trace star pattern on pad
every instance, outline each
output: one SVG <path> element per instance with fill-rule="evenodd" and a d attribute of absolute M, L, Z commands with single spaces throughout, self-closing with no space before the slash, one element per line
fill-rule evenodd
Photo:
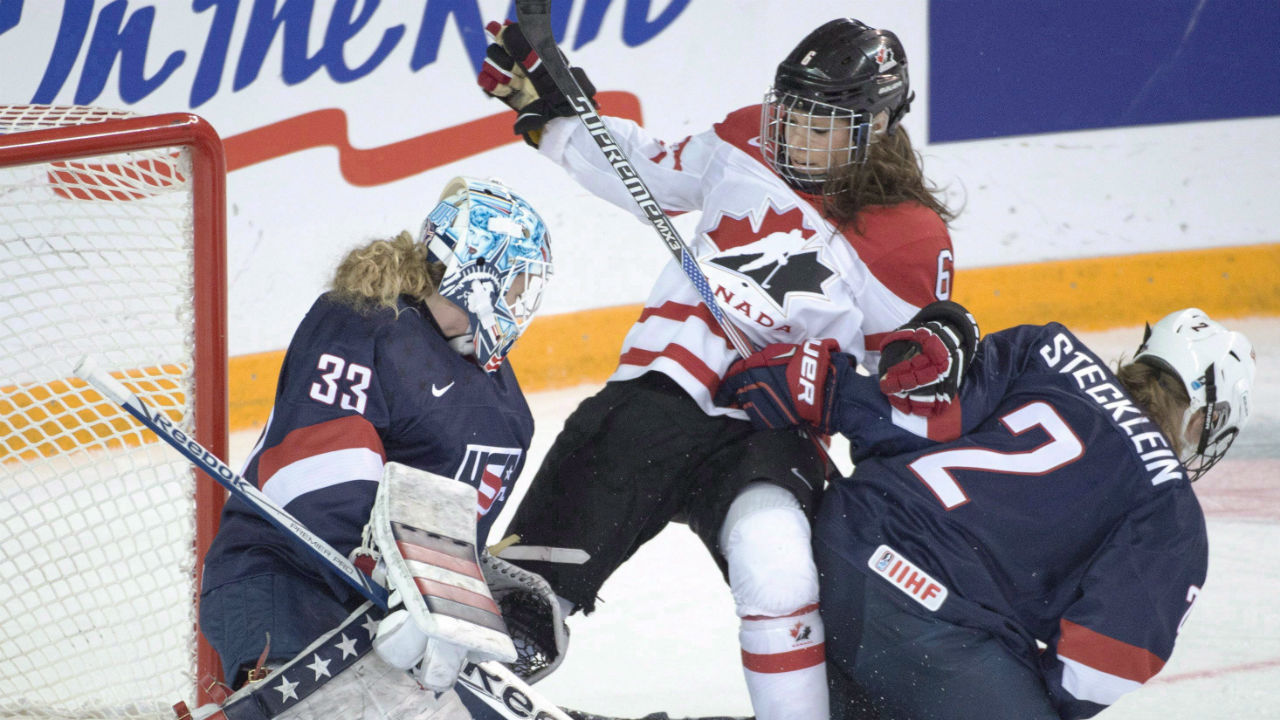
<path fill-rule="evenodd" d="M 272 717 L 304 700 L 328 681 L 356 663 L 372 649 L 372 642 L 380 620 L 375 614 L 367 613 L 355 618 L 332 637 L 306 655 L 297 658 L 272 674 L 276 677 L 262 683 L 255 691 L 223 707 L 223 714 L 230 720 L 238 720 L 261 717 L 261 712 L 264 707 Z"/>

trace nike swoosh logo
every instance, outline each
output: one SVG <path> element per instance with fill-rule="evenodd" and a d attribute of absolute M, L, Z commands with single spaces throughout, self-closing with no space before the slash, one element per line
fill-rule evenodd
<path fill-rule="evenodd" d="M 454 381 L 443 387 L 437 387 L 433 382 L 431 389 L 431 391 L 434 397 L 441 397 L 452 388 L 456 381 Z"/>
<path fill-rule="evenodd" d="M 812 488 L 812 483 L 800 473 L 797 468 L 793 467 L 789 469 L 795 476 L 805 483 L 806 487 Z"/>

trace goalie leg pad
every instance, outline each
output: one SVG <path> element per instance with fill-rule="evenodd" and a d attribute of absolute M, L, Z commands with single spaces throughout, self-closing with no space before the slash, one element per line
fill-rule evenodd
<path fill-rule="evenodd" d="M 462 720 L 471 718 L 454 691 L 438 695 L 422 688 L 409 674 L 391 666 L 370 650 L 378 611 L 367 602 L 337 627 L 323 635 L 288 662 L 274 670 L 262 680 L 249 684 L 232 695 L 220 706 L 202 706 L 192 715 L 196 718 L 224 718 L 228 720 L 327 720 L 331 718 L 349 718 L 363 720 Z"/>

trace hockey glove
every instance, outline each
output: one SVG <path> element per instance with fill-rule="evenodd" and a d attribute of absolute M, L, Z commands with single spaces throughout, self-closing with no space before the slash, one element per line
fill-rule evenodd
<path fill-rule="evenodd" d="M 881 391 L 886 394 L 891 405 L 902 413 L 930 417 L 937 416 L 946 410 L 957 395 L 964 375 L 976 352 L 979 338 L 978 326 L 970 313 L 956 302 L 940 301 L 926 306 L 913 319 L 896 330 L 887 334 L 882 344 L 878 373 Z"/>
<path fill-rule="evenodd" d="M 499 605 L 509 633 L 515 646 L 519 658 L 509 666 L 517 675 L 530 684 L 537 682 L 555 670 L 563 660 L 569 639 L 569 630 L 565 622 L 563 609 L 554 591 L 542 576 L 484 552 L 481 557 L 481 566 L 495 601 Z"/>
<path fill-rule="evenodd" d="M 770 429 L 808 425 L 824 435 L 831 432 L 831 412 L 837 387 L 837 374 L 832 364 L 832 352 L 838 352 L 838 343 L 831 339 L 812 339 L 800 345 L 772 344 L 731 366 L 717 393 L 717 402 L 743 408 L 757 428 Z"/>
<path fill-rule="evenodd" d="M 476 489 L 465 483 L 391 462 L 385 465 L 370 521 L 372 534 L 386 568 L 392 612 L 382 620 L 374 637 L 374 650 L 386 662 L 403 670 L 417 666 L 416 677 L 424 686 L 439 693 L 452 687 L 466 660 L 512 662 L 517 654 L 479 566 L 474 541 L 476 534 Z"/>
<path fill-rule="evenodd" d="M 520 30 L 518 23 L 501 24 L 493 21 L 486 26 L 486 33 L 490 40 L 484 65 L 478 76 L 478 83 L 486 93 L 501 100 L 518 113 L 513 130 L 534 148 L 538 146 L 544 126 L 554 117 L 571 117 L 576 114 L 568 99 L 556 85 L 541 59 Z M 595 88 L 581 68 L 571 67 L 570 72 L 594 105 Z"/>

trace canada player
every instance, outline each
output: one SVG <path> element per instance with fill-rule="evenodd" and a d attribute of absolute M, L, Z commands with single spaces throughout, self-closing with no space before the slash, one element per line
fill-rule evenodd
<path fill-rule="evenodd" d="M 895 35 L 848 18 L 822 24 L 784 58 L 763 104 L 736 110 L 706 132 L 672 142 L 659 141 L 630 120 L 603 119 L 665 212 L 701 211 L 692 248 L 725 314 L 756 345 L 827 336 L 874 369 L 881 336 L 908 321 L 922 306 L 950 295 L 953 254 L 946 223 L 952 216 L 927 184 L 901 120 L 911 102 L 905 51 Z M 672 520 L 686 521 L 724 570 L 736 601 L 745 672 L 755 711 L 760 719 L 827 717 L 822 621 L 818 613 L 818 576 L 811 556 L 809 519 L 829 468 L 812 441 L 789 430 L 754 431 L 740 410 L 715 405 L 712 395 L 736 354 L 679 264 L 672 261 L 658 279 L 640 317 L 624 340 L 618 367 L 604 388 L 573 412 L 542 465 L 510 526 L 523 543 L 586 549 L 592 559 L 584 564 L 525 563 L 548 580 L 565 602 L 590 613 L 601 585 L 622 562 Z M 641 210 L 548 76 L 516 25 L 494 26 L 481 86 L 519 111 L 514 129 L 595 194 L 639 215 Z M 574 68 L 581 85 L 594 92 L 581 69 Z"/>
<path fill-rule="evenodd" d="M 1161 671 L 1206 578 L 1207 540 L 1204 517 L 1190 484 L 1221 458 L 1248 420 L 1256 365 L 1251 343 L 1194 308 L 1172 313 L 1149 328 L 1134 358 L 1112 370 L 1063 325 L 1021 326 L 994 333 L 978 344 L 964 313 L 937 305 L 885 345 L 882 381 L 854 373 L 854 359 L 816 344 L 818 411 L 808 412 L 791 399 L 804 392 L 787 372 L 799 350 L 793 346 L 770 347 L 739 365 L 723 389 L 765 426 L 785 425 L 787 416 L 817 419 L 808 426 L 849 436 L 856 468 L 851 478 L 833 481 L 814 525 L 833 689 L 832 717 L 1077 718 L 1093 716 Z M 948 403 L 942 391 L 930 418 L 897 413 L 879 389 L 909 394 L 917 382 L 958 384 L 958 399 Z M 923 400 L 909 410 L 928 411 Z"/>

